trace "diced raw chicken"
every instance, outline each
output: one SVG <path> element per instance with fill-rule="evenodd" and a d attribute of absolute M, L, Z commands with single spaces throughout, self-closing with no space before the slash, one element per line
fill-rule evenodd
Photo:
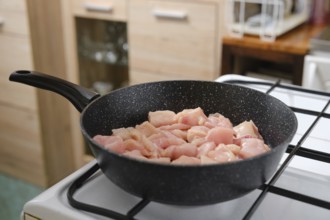
<path fill-rule="evenodd" d="M 235 144 L 227 144 L 226 147 L 228 149 L 232 152 L 237 155 L 240 151 L 241 149 L 241 147 Z"/>
<path fill-rule="evenodd" d="M 187 132 L 187 141 L 189 142 L 193 142 L 194 139 L 203 138 L 205 137 L 210 129 L 204 126 L 194 126 L 190 128 Z"/>
<path fill-rule="evenodd" d="M 94 141 L 103 146 L 105 149 L 134 158 L 160 163 L 183 164 L 188 165 L 221 163 L 243 159 L 267 152 L 270 148 L 265 143 L 253 121 L 246 121 L 234 127 L 229 119 L 218 113 L 210 114 L 207 118 L 202 109 L 198 107 L 195 109 L 186 109 L 176 114 L 171 111 L 157 111 L 149 113 L 149 121 L 146 121 L 133 127 L 113 129 L 110 136 L 98 135 L 94 136 Z"/>
<path fill-rule="evenodd" d="M 199 107 L 195 109 L 187 109 L 182 111 L 178 113 L 176 117 L 179 123 L 187 124 L 192 126 L 204 124 L 207 119 L 207 117 L 204 113 L 202 109 Z"/>
<path fill-rule="evenodd" d="M 216 127 L 209 130 L 205 140 L 213 142 L 218 145 L 219 144 L 223 143 L 224 144 L 233 144 L 234 132 L 232 129 L 221 127 Z"/>
<path fill-rule="evenodd" d="M 149 161 L 158 163 L 162 163 L 167 164 L 171 163 L 171 159 L 168 157 L 161 157 L 157 158 L 152 158 L 148 159 Z"/>
<path fill-rule="evenodd" d="M 141 142 L 143 134 L 144 133 L 142 133 L 137 129 L 133 128 L 135 129 L 131 129 L 130 131 L 130 135 L 131 139 Z"/>
<path fill-rule="evenodd" d="M 262 140 L 255 138 L 245 138 L 241 140 L 241 149 L 239 153 L 239 156 L 243 158 L 243 159 L 255 156 L 266 152 L 270 150 L 270 149 L 267 145 L 266 146 Z"/>
<path fill-rule="evenodd" d="M 205 143 L 209 142 L 206 140 L 206 137 L 201 137 L 203 138 L 195 138 L 191 143 L 197 146 L 198 147 L 199 147 Z"/>
<path fill-rule="evenodd" d="M 199 159 L 195 157 L 191 157 L 183 155 L 184 156 L 182 156 L 177 159 L 172 161 L 172 164 L 187 165 L 197 165 L 201 164 L 200 159 Z"/>
<path fill-rule="evenodd" d="M 170 130 L 171 133 L 179 138 L 183 139 L 183 140 L 187 141 L 187 131 L 178 129 L 173 129 L 175 130 Z"/>
<path fill-rule="evenodd" d="M 124 143 L 125 149 L 128 151 L 132 151 L 136 150 L 140 151 L 141 154 L 145 156 L 151 155 L 150 154 L 149 150 L 148 152 L 144 145 L 140 142 L 133 139 L 127 139 L 129 140 L 125 140 Z"/>
<path fill-rule="evenodd" d="M 213 159 L 212 159 L 205 155 L 201 155 L 200 159 L 201 161 L 202 166 L 204 164 L 217 164 L 220 162 L 218 161 L 217 161 Z"/>
<path fill-rule="evenodd" d="M 109 136 L 99 135 L 97 135 L 93 137 L 93 140 L 97 143 L 101 145 L 103 145 L 107 144 L 108 139 L 109 141 Z"/>
<path fill-rule="evenodd" d="M 164 157 L 173 158 L 174 156 L 173 157 L 175 147 L 177 146 L 175 145 L 173 145 L 168 147 L 162 151 L 161 152 L 161 156 Z"/>
<path fill-rule="evenodd" d="M 150 122 L 146 121 L 141 124 L 136 126 L 136 129 L 146 136 L 147 137 L 148 137 L 153 134 L 157 133 L 157 131 L 156 127 L 151 124 Z"/>
<path fill-rule="evenodd" d="M 194 145 L 190 143 L 183 143 L 185 144 L 178 145 L 174 147 L 173 153 L 171 158 L 174 159 L 176 159 L 184 155 L 186 156 L 195 157 L 197 154 L 197 147 Z"/>
<path fill-rule="evenodd" d="M 262 137 L 259 132 L 257 127 L 256 126 L 253 122 L 252 120 L 248 121 L 245 121 L 241 123 L 233 128 L 236 133 L 236 137 L 237 139 L 246 137 L 250 137 L 262 139 Z"/>
<path fill-rule="evenodd" d="M 158 157 L 158 156 L 160 153 L 160 149 L 149 139 L 145 136 L 143 134 L 141 141 L 141 142 L 146 150 L 150 153 L 150 157 Z"/>
<path fill-rule="evenodd" d="M 143 156 L 139 150 L 134 150 L 130 151 L 127 151 L 123 153 L 123 155 L 134 158 L 138 159 L 147 160 L 147 158 Z"/>
<path fill-rule="evenodd" d="M 176 116 L 175 112 L 167 110 L 163 110 L 165 111 L 161 111 L 149 112 L 148 118 L 150 123 L 154 126 L 157 127 L 166 125 L 170 125 L 176 122 Z"/>
<path fill-rule="evenodd" d="M 217 127 L 233 128 L 233 126 L 229 119 L 218 113 L 214 113 L 209 115 L 206 122 L 205 121 L 205 126 L 210 128 Z"/>
<path fill-rule="evenodd" d="M 207 155 L 209 151 L 214 150 L 216 148 L 216 144 L 213 142 L 205 142 L 205 143 L 198 147 L 198 150 L 197 157 L 200 157 L 204 155 Z"/>
<path fill-rule="evenodd" d="M 170 146 L 171 145 L 179 145 L 187 142 L 184 141 L 184 140 L 172 134 L 171 132 L 167 131 L 160 131 L 159 133 L 151 135 L 149 138 L 151 142 L 160 148 L 164 149 Z"/>
<path fill-rule="evenodd" d="M 122 138 L 118 136 L 106 136 L 98 135 L 93 138 L 98 144 L 103 145 L 106 149 L 111 150 L 115 152 L 120 154 L 125 152 L 126 149 L 125 148 Z"/>
<path fill-rule="evenodd" d="M 112 134 L 116 136 L 118 136 L 122 138 L 124 140 L 131 138 L 131 136 L 130 131 L 135 128 L 131 127 L 127 127 L 129 128 L 124 128 L 112 129 Z"/>
<path fill-rule="evenodd" d="M 191 128 L 191 125 L 180 123 L 173 123 L 175 124 L 167 125 L 166 125 L 158 127 L 161 130 L 177 130 L 175 129 L 183 130 L 187 130 Z"/>
<path fill-rule="evenodd" d="M 233 161 L 238 159 L 236 155 L 229 149 L 224 144 L 220 144 L 216 149 L 208 152 L 207 156 L 212 159 L 219 162 L 226 162 Z"/>

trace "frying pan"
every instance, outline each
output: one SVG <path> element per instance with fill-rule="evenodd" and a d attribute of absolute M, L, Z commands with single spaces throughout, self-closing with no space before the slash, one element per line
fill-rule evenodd
<path fill-rule="evenodd" d="M 241 196 L 259 187 L 264 183 L 274 174 L 281 158 L 297 129 L 297 120 L 294 113 L 283 103 L 274 97 L 255 90 L 239 86 L 209 81 L 192 81 L 186 80 L 153 82 L 131 86 L 116 90 L 102 96 L 78 85 L 41 73 L 24 70 L 13 72 L 10 76 L 10 80 L 30 85 L 55 92 L 67 98 L 81 113 L 80 121 L 82 134 L 86 139 L 103 173 L 115 184 L 129 193 L 157 202 L 180 205 L 203 205 L 227 201 Z M 234 125 L 247 120 L 253 120 L 267 144 L 272 148 L 269 152 L 248 159 L 220 164 L 206 165 L 179 165 L 161 164 L 129 158 L 107 150 L 92 140 L 93 136 L 98 134 L 109 135 L 113 128 L 134 126 L 147 120 L 148 111 L 165 110 L 170 110 L 177 112 L 187 109 L 201 107 L 206 114 L 219 112 L 230 119 Z"/>

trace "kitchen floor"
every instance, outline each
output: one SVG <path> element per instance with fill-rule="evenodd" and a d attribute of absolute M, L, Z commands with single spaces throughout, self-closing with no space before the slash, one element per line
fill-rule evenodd
<path fill-rule="evenodd" d="M 0 173 L 0 219 L 13 220 L 18 220 L 20 217 L 20 213 L 22 210 L 25 203 L 43 191 L 43 189 L 34 185 L 30 184 L 18 179 L 16 179 L 7 175 Z"/>

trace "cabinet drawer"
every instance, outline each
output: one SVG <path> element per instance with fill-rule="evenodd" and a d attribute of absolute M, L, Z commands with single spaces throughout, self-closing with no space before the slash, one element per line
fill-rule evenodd
<path fill-rule="evenodd" d="M 0 102 L 10 104 L 12 105 L 30 109 L 36 109 L 36 91 L 32 87 L 9 81 L 9 74 L 15 70 L 22 69 L 32 69 L 31 50 L 28 38 L 22 37 L 15 37 L 4 35 L 0 35 L 0 51 L 1 63 L 6 65 L 0 65 Z"/>
<path fill-rule="evenodd" d="M 163 75 L 171 77 L 179 74 L 180 78 L 191 79 L 213 79 L 218 70 L 217 63 L 218 41 L 219 41 L 217 29 L 218 20 L 217 5 L 212 3 L 208 3 L 181 1 L 131 1 L 129 7 L 129 12 L 130 22 L 128 31 L 130 43 L 130 68 Z"/>
<path fill-rule="evenodd" d="M 72 1 L 73 7 L 73 11 L 74 15 L 84 17 L 100 19 L 109 20 L 126 21 L 127 17 L 127 12 L 126 14 L 127 8 L 127 0 L 74 0 Z"/>
<path fill-rule="evenodd" d="M 0 34 L 7 33 L 12 33 L 17 34 L 28 35 L 28 23 L 27 14 L 25 6 L 25 1 L 23 0 L 15 0 L 11 1 L 0 1 Z"/>

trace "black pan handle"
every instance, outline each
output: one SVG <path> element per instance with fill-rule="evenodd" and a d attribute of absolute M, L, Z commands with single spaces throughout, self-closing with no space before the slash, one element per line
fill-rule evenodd
<path fill-rule="evenodd" d="M 13 72 L 10 76 L 8 80 L 18 82 L 54 92 L 63 96 L 71 102 L 76 108 L 80 113 L 91 101 L 100 96 L 98 93 L 91 91 L 86 88 L 53 76 L 38 72 L 34 71 L 26 70 L 20 70 Z"/>

